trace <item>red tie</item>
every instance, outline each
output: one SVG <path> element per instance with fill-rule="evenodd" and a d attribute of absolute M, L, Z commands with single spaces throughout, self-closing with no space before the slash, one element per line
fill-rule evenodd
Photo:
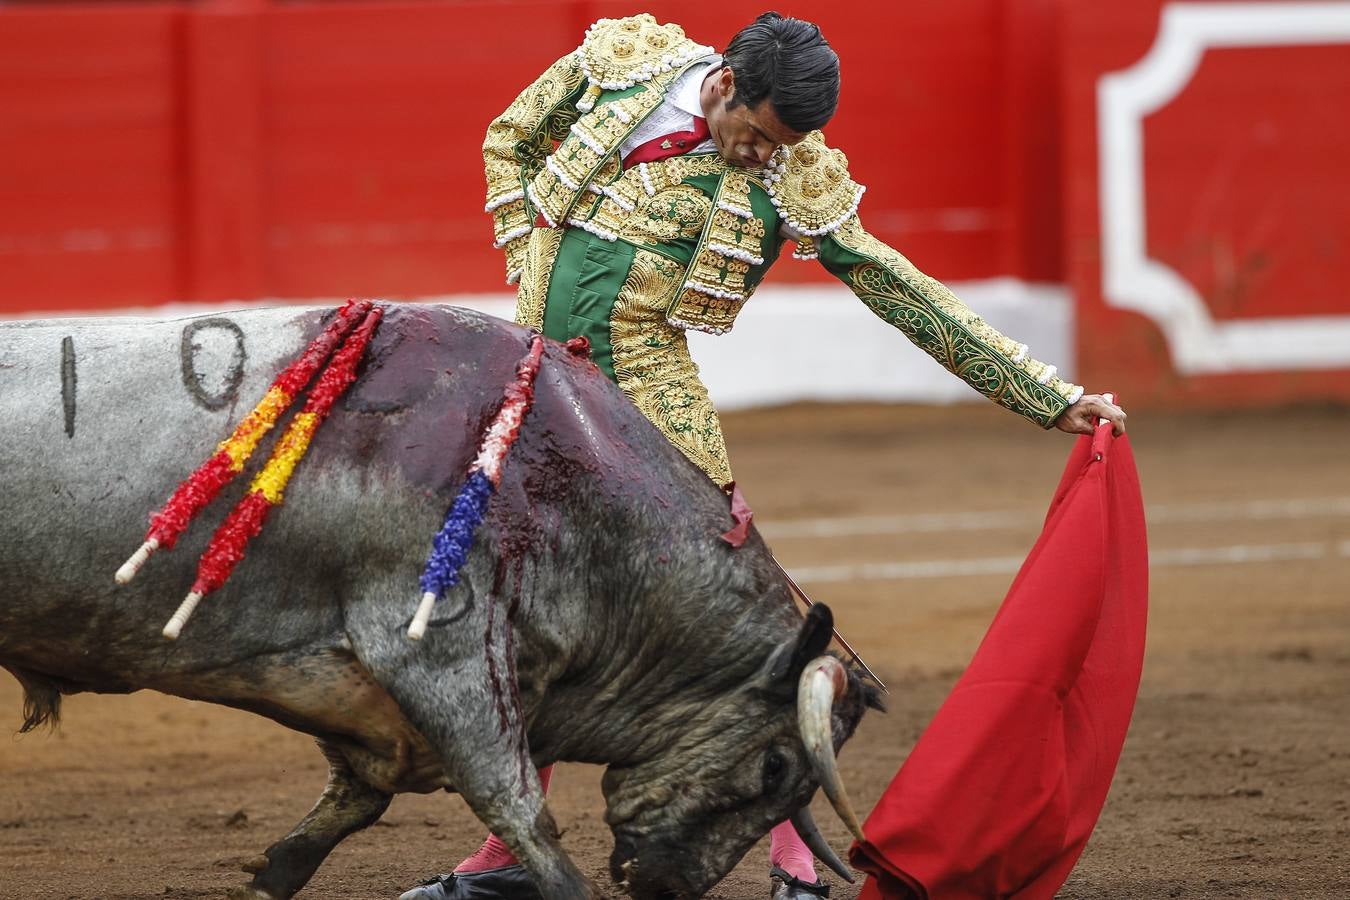
<path fill-rule="evenodd" d="M 657 161 L 686 153 L 695 148 L 711 135 L 706 120 L 701 117 L 694 117 L 692 129 L 685 131 L 678 131 L 663 135 L 638 145 L 623 160 L 624 167 L 629 167 L 642 163 Z"/>

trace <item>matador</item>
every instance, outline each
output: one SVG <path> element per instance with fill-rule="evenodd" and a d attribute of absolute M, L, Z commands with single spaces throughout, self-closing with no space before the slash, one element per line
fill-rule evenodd
<path fill-rule="evenodd" d="M 1058 376 L 1056 367 L 1032 358 L 1027 346 L 996 331 L 941 284 L 864 229 L 858 211 L 864 188 L 852 178 L 844 153 L 827 145 L 821 130 L 835 112 L 839 89 L 839 60 L 814 24 L 767 12 L 735 36 L 722 55 L 647 14 L 595 22 L 579 48 L 554 63 L 489 126 L 483 149 L 495 246 L 505 252 L 507 282 L 517 284 L 516 321 L 557 340 L 586 337 L 595 363 L 688 458 L 722 487 L 733 480 L 720 423 L 687 346 L 686 330 L 724 334 L 789 242 L 797 259 L 818 260 L 870 309 L 982 395 L 1043 427 L 1088 434 L 1101 416 L 1123 428 L 1124 411 Z M 539 896 L 505 846 L 494 837 L 456 869 L 404 894 L 402 900 Z M 828 896 L 828 885 L 816 876 L 809 852 L 786 822 L 771 831 L 772 889 L 775 900 Z"/>

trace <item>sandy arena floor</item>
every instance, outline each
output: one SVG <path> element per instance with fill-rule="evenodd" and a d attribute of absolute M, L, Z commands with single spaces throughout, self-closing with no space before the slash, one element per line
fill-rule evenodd
<path fill-rule="evenodd" d="M 1322 409 L 1270 414 L 1133 416 L 1130 425 L 1149 510 L 1153 568 L 1149 647 L 1140 701 L 1113 790 L 1096 833 L 1061 898 L 1350 898 L 1350 483 L 1350 411 Z M 1013 576 L 990 560 L 1021 559 L 1033 542 L 1070 445 L 1068 436 L 1042 433 L 991 407 L 805 406 L 732 415 L 725 421 L 737 471 L 768 541 L 817 599 L 831 603 L 843 632 L 892 687 L 889 715 L 870 715 L 840 758 L 854 801 L 865 811 L 884 788 L 968 659 Z M 326 766 L 308 738 L 246 713 L 150 694 L 68 698 L 61 730 L 0 739 L 0 898 L 180 898 L 218 896 L 247 879 L 238 866 L 288 830 L 307 810 L 323 786 Z M 339 846 L 301 898 L 391 898 L 423 876 L 455 862 L 481 839 L 481 828 L 456 796 L 397 797 L 383 822 Z M 602 886 L 609 847 L 595 767 L 560 766 L 551 801 L 569 850 Z M 767 897 L 767 850 L 762 844 L 709 896 L 723 899 Z M 20 691 L 10 676 L 0 673 L 0 726 L 11 733 L 20 724 Z M 814 815 L 842 851 L 846 833 L 820 799 Z M 879 576 L 866 563 L 912 563 Z M 834 897 L 851 900 L 857 888 L 836 884 Z"/>

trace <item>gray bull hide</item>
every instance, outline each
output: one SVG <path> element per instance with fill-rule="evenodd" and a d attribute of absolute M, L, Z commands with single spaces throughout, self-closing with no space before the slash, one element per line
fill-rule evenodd
<path fill-rule="evenodd" d="M 676 451 L 593 365 L 549 341 L 531 411 L 458 584 L 436 605 L 426 638 L 414 643 L 404 635 L 420 594 L 418 579 L 433 537 L 528 342 L 527 332 L 489 317 L 450 308 L 394 306 L 379 327 L 356 382 L 334 409 L 262 532 L 223 589 L 206 597 L 177 642 L 165 641 L 160 629 L 191 586 L 203 546 L 267 455 L 284 422 L 260 446 L 251 465 L 196 521 L 172 551 L 161 550 L 126 587 L 112 575 L 142 539 L 148 518 L 262 396 L 273 378 L 319 331 L 332 310 L 270 309 L 174 320 L 77 320 L 0 323 L 0 661 L 27 691 L 24 730 L 57 717 L 61 693 L 153 690 L 253 711 L 316 737 L 330 764 L 330 782 L 311 813 L 265 853 L 269 861 L 237 896 L 283 898 L 298 892 L 339 839 L 376 821 L 395 792 L 453 789 L 513 849 L 550 899 L 592 896 L 594 891 L 562 850 L 534 768 L 560 759 L 604 764 L 608 822 L 616 838 L 612 872 L 637 897 L 699 896 L 727 872 L 756 840 L 807 803 L 874 695 L 823 650 L 830 636 L 827 610 L 802 618 L 757 533 L 736 550 L 718 536 L 732 524 L 725 495 Z M 798 723 L 798 675 L 823 660 L 833 662 L 833 707 L 823 715 L 834 744 L 810 759 Z"/>

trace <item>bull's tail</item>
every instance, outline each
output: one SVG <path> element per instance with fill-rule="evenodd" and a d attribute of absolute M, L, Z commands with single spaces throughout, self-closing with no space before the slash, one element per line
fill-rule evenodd
<path fill-rule="evenodd" d="M 19 733 L 26 733 L 44 725 L 54 727 L 59 723 L 62 695 L 56 684 L 48 678 L 18 669 L 10 669 L 11 673 L 16 677 L 24 691 L 23 721 Z"/>

